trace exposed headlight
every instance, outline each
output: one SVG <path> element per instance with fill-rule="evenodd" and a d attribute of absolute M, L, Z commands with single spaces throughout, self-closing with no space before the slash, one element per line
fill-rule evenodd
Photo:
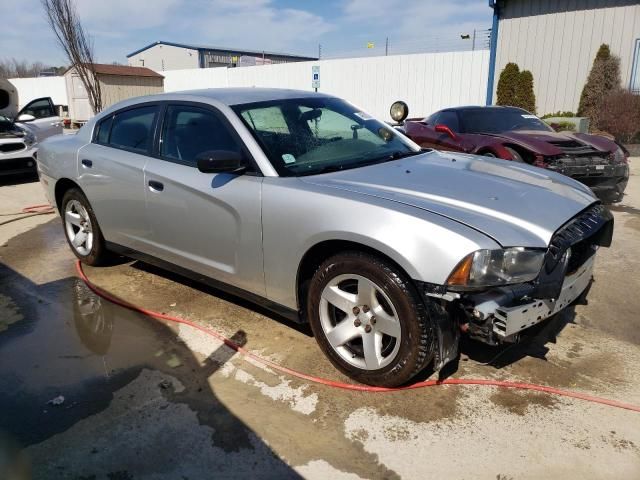
<path fill-rule="evenodd" d="M 613 156 L 612 161 L 613 164 L 620 164 L 627 163 L 627 160 L 623 150 L 619 147 L 618 147 L 614 153 L 611 155 Z"/>
<path fill-rule="evenodd" d="M 31 146 L 32 145 L 36 142 L 36 138 L 34 134 L 30 131 L 24 130 L 25 134 L 23 138 L 24 142 L 27 146 Z"/>
<path fill-rule="evenodd" d="M 505 249 L 491 250 L 485 249 L 474 252 L 465 257 L 455 268 L 447 280 L 447 285 L 465 287 L 477 287 L 496 286 L 527 282 L 536 279 L 541 269 L 545 255 L 545 251 L 541 250 L 526 249 L 521 247 L 514 247 Z"/>

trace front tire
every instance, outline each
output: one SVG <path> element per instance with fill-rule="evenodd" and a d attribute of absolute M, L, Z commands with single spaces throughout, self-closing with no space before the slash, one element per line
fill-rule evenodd
<path fill-rule="evenodd" d="M 93 210 L 82 191 L 73 187 L 64 194 L 61 204 L 61 214 L 64 226 L 65 236 L 70 247 L 76 257 L 86 264 L 93 266 L 104 264 L 108 259 L 109 255 L 105 246 L 105 242 Z"/>
<path fill-rule="evenodd" d="M 426 367 L 433 357 L 435 346 L 435 332 L 422 300 L 411 281 L 394 265 L 373 255 L 353 251 L 336 255 L 323 262 L 311 281 L 307 297 L 307 314 L 315 337 L 321 349 L 337 369 L 358 382 L 385 387 L 394 387 L 404 384 Z"/>

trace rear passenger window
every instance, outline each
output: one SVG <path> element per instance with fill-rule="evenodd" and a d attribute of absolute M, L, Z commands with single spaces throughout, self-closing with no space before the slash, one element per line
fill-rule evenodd
<path fill-rule="evenodd" d="M 109 136 L 112 124 L 113 116 L 108 116 L 110 117 L 104 119 L 98 124 L 97 128 L 97 132 L 95 136 L 96 140 L 96 143 L 103 144 L 105 145 L 109 143 Z"/>
<path fill-rule="evenodd" d="M 131 109 L 117 114 L 113 117 L 109 142 L 110 146 L 131 150 L 142 153 L 149 152 L 153 137 L 153 127 L 158 108 L 157 106 L 147 106 Z"/>

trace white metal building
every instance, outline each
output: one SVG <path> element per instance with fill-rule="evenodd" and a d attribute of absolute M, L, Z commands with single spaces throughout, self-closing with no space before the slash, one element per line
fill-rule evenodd
<path fill-rule="evenodd" d="M 497 34 L 494 49 L 495 66 L 493 76 L 490 69 L 488 104 L 491 102 L 500 73 L 508 62 L 516 62 L 521 70 L 529 70 L 533 73 L 538 114 L 560 111 L 577 111 L 580 95 L 598 49 L 603 42 L 609 45 L 612 53 L 620 57 L 623 87 L 640 91 L 640 0 L 490 0 L 489 4 L 494 7 L 494 22 L 493 29 Z"/>
<path fill-rule="evenodd" d="M 164 41 L 157 41 L 139 49 L 127 55 L 129 66 L 147 67 L 157 71 L 163 71 L 183 69 L 240 66 L 242 57 L 249 57 L 265 63 L 274 64 L 313 60 L 317 58 L 282 53 L 278 53 L 259 50 L 233 49 L 231 48 L 177 43 Z"/>

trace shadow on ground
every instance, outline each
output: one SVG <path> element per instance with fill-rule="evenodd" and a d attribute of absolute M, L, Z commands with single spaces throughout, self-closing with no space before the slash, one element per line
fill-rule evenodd
<path fill-rule="evenodd" d="M 7 266 L 0 264 L 0 316 L 6 320 L 0 326 L 0 420 L 0 478 L 13 478 L 9 472 L 33 472 L 35 478 L 89 478 L 93 475 L 134 478 L 165 467 L 169 477 L 171 471 L 180 472 L 179 459 L 172 458 L 180 442 L 189 442 L 188 438 L 165 438 L 162 425 L 149 425 L 150 432 L 156 432 L 147 438 L 142 430 L 133 446 L 120 438 L 109 438 L 110 431 L 96 431 L 86 438 L 71 439 L 74 445 L 82 445 L 91 459 L 82 466 L 70 461 L 64 446 L 51 447 L 57 454 L 48 458 L 28 458 L 20 452 L 22 448 L 42 443 L 107 410 L 111 405 L 117 392 L 138 379 L 147 371 L 156 372 L 163 380 L 149 387 L 143 405 L 133 395 L 121 419 L 134 412 L 143 418 L 151 412 L 150 398 L 162 408 L 175 404 L 183 404 L 196 413 L 199 424 L 211 427 L 211 445 L 225 456 L 249 451 L 255 468 L 268 468 L 269 475 L 288 478 L 299 476 L 216 398 L 209 378 L 230 359 L 234 352 L 222 345 L 206 359 L 199 359 L 176 335 L 175 331 L 163 323 L 109 303 L 92 293 L 81 280 L 71 277 L 38 286 Z M 231 340 L 243 346 L 248 341 L 244 332 L 238 330 Z M 113 459 L 107 471 L 91 470 L 91 465 L 105 465 L 104 459 Z M 109 452 L 91 446 L 104 441 L 105 437 L 110 441 Z M 156 462 L 140 462 L 141 458 L 155 458 Z M 167 433 L 171 428 L 171 419 L 167 417 Z"/>

